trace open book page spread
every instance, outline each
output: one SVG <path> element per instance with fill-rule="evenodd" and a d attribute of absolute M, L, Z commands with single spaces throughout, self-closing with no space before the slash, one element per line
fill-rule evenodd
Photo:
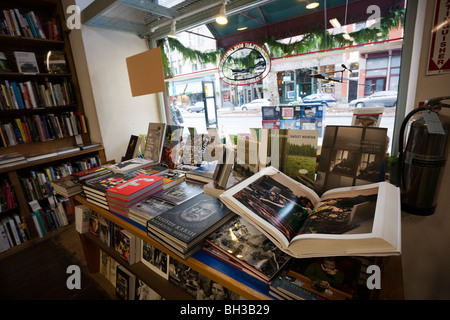
<path fill-rule="evenodd" d="M 294 246 L 303 250 L 308 250 L 300 247 L 307 244 L 314 247 L 318 254 L 322 250 L 328 250 L 324 240 L 349 240 L 346 245 L 357 249 L 358 245 L 365 245 L 364 251 L 370 249 L 377 251 L 376 247 L 381 245 L 383 251 L 390 247 L 394 247 L 398 249 L 399 243 L 398 239 L 400 226 L 397 220 L 400 213 L 397 204 L 399 200 L 397 188 L 385 182 L 331 189 L 320 197 L 311 190 L 273 167 L 267 167 L 259 172 L 223 193 L 220 197 L 234 212 L 246 218 L 251 222 L 282 249 L 293 249 L 293 244 L 300 240 L 304 242 Z M 327 254 L 331 254 L 338 247 L 337 243 Z M 387 209 L 385 203 L 391 201 L 391 210 Z M 340 253 L 345 253 L 344 247 Z M 383 244 L 388 241 L 388 245 Z"/>

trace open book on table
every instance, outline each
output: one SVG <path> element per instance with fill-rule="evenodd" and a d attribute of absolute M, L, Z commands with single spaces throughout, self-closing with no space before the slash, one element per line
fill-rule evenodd
<path fill-rule="evenodd" d="M 357 255 L 362 256 L 394 255 L 399 254 L 401 249 L 400 198 L 399 188 L 387 182 L 381 182 L 357 186 L 337 188 L 327 191 L 320 197 L 311 189 L 294 180 L 273 167 L 267 167 L 223 193 L 220 198 L 231 210 L 247 219 L 276 244 L 279 248 L 292 256 L 299 258 L 309 257 Z"/>

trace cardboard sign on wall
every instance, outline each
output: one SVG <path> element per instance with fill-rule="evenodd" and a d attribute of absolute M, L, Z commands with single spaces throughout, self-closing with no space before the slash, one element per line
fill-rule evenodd
<path fill-rule="evenodd" d="M 127 65 L 130 84 L 133 97 L 143 95 L 161 92 L 165 91 L 165 86 L 162 61 L 161 48 L 154 48 L 139 54 L 126 58 Z"/>

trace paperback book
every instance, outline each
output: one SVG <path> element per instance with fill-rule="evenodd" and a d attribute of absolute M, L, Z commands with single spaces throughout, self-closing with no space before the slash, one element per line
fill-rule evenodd
<path fill-rule="evenodd" d="M 233 216 L 232 212 L 217 198 L 204 194 L 200 194 L 187 201 L 164 212 L 147 222 L 147 232 L 149 236 L 160 242 L 167 243 L 181 253 L 185 254 L 195 247 L 196 249 L 199 244 L 207 235 L 227 221 Z"/>
<path fill-rule="evenodd" d="M 181 155 L 182 135 L 184 127 L 175 125 L 167 125 L 166 127 L 160 163 L 165 166 L 169 168 L 175 168 L 179 166 L 180 162 Z"/>
<path fill-rule="evenodd" d="M 296 181 L 273 167 L 267 167 L 256 174 L 224 192 L 220 198 L 232 211 L 240 215 L 254 225 L 286 253 L 297 258 L 350 255 L 372 256 L 383 255 L 399 255 L 401 250 L 400 197 L 399 188 L 387 182 L 381 182 L 358 186 L 337 188 L 328 191 L 320 197 L 311 189 Z"/>
<path fill-rule="evenodd" d="M 118 263 L 116 271 L 116 280 L 115 284 L 117 297 L 121 300 L 134 300 L 135 298 L 136 283 L 137 279 L 135 275 L 119 264 Z"/>

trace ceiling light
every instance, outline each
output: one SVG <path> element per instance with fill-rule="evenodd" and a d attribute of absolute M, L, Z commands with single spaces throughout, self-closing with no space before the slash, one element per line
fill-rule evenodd
<path fill-rule="evenodd" d="M 247 29 L 247 27 L 241 27 L 237 28 L 238 31 L 242 31 Z"/>
<path fill-rule="evenodd" d="M 329 21 L 331 25 L 335 28 L 340 28 L 341 26 L 341 25 L 337 19 L 335 18 L 331 19 Z"/>
<path fill-rule="evenodd" d="M 224 0 L 220 10 L 219 14 L 216 18 L 216 22 L 221 25 L 227 24 L 228 22 L 228 20 L 226 16 L 226 7 L 225 9 L 226 4 L 226 0 Z"/>
<path fill-rule="evenodd" d="M 176 28 L 175 26 L 176 22 L 177 21 L 173 20 L 171 26 L 171 30 L 168 36 L 168 37 L 176 39 L 178 37 L 176 33 Z"/>
<path fill-rule="evenodd" d="M 312 9 L 316 8 L 320 5 L 319 2 L 315 1 L 312 2 L 308 1 L 308 4 L 306 6 L 307 9 Z"/>

